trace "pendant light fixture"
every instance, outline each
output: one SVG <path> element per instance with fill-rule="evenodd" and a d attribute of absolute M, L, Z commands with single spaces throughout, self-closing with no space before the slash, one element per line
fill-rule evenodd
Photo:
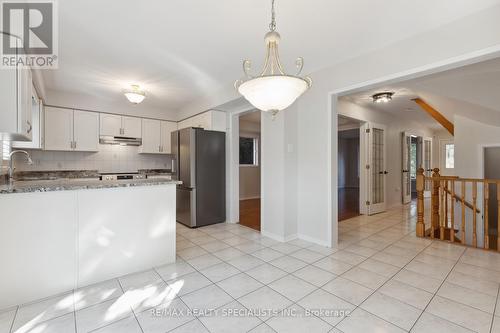
<path fill-rule="evenodd" d="M 265 35 L 266 51 L 266 56 L 264 65 L 262 70 L 258 76 L 254 76 L 250 74 L 251 66 L 251 61 L 246 59 L 243 63 L 243 69 L 245 74 L 245 78 L 235 82 L 235 88 L 254 106 L 262 111 L 271 112 L 274 116 L 280 111 L 285 109 L 295 102 L 295 100 L 311 87 L 312 81 L 309 77 L 300 77 L 304 62 L 303 58 L 299 57 L 296 61 L 297 70 L 294 76 L 286 74 L 280 60 L 278 49 L 278 45 L 280 41 L 280 35 L 276 30 L 276 25 L 274 0 L 272 0 L 272 19 L 270 25 L 270 31 Z"/>
<path fill-rule="evenodd" d="M 138 104 L 142 102 L 145 99 L 146 95 L 145 91 L 141 89 L 138 85 L 131 85 L 131 89 L 124 92 L 125 97 L 132 103 L 134 104 Z"/>

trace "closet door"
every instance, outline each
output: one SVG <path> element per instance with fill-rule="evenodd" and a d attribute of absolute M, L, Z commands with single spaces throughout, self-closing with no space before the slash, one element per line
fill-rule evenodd
<path fill-rule="evenodd" d="M 370 123 L 368 131 L 368 154 L 369 168 L 367 169 L 368 173 L 368 198 L 369 203 L 368 208 L 368 215 L 371 215 L 384 212 L 386 208 L 386 190 L 387 192 L 386 179 L 388 173 L 386 169 L 386 126 L 373 123 Z"/>

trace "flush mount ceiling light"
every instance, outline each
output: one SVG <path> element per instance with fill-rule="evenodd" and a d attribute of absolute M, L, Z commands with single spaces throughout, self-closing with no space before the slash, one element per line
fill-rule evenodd
<path fill-rule="evenodd" d="M 280 35 L 276 30 L 276 26 L 274 0 L 272 0 L 272 19 L 270 25 L 270 31 L 265 35 L 266 49 L 266 56 L 263 68 L 258 76 L 254 76 L 250 74 L 251 66 L 251 61 L 246 59 L 243 63 L 243 69 L 245 74 L 245 78 L 235 82 L 235 87 L 242 96 L 254 106 L 263 111 L 270 112 L 274 115 L 290 106 L 299 97 L 307 90 L 311 87 L 312 81 L 309 77 L 300 77 L 304 62 L 303 58 L 298 58 L 296 61 L 297 70 L 294 76 L 286 74 L 280 60 L 278 49 L 278 45 L 280 41 Z"/>
<path fill-rule="evenodd" d="M 391 101 L 394 94 L 393 92 L 383 92 L 381 93 L 374 94 L 372 97 L 374 103 L 387 103 Z"/>
<path fill-rule="evenodd" d="M 131 89 L 125 92 L 124 93 L 124 94 L 129 101 L 134 104 L 138 104 L 142 102 L 145 99 L 146 95 L 145 91 L 141 89 L 138 85 L 131 85 Z"/>

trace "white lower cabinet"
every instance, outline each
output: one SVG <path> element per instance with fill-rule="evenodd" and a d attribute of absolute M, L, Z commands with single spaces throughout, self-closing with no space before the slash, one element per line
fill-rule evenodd
<path fill-rule="evenodd" d="M 80 111 L 69 109 L 50 107 L 45 107 L 45 150 L 64 151 L 98 151 L 99 133 L 99 114 L 94 112 Z"/>
<path fill-rule="evenodd" d="M 164 121 L 149 119 L 143 119 L 142 124 L 142 145 L 139 150 L 140 153 L 147 154 L 171 154 L 171 133 L 177 129 L 177 124 L 174 122 Z"/>

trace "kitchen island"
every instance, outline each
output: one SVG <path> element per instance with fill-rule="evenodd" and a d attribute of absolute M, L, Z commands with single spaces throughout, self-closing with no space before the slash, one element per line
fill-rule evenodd
<path fill-rule="evenodd" d="M 17 182 L 12 185 L 0 185 L 0 259 L 2 274 L 0 281 L 0 309 L 31 301 L 131 273 L 138 272 L 175 261 L 176 197 L 176 181 L 162 179 L 102 182 L 95 180 L 69 180 Z"/>

